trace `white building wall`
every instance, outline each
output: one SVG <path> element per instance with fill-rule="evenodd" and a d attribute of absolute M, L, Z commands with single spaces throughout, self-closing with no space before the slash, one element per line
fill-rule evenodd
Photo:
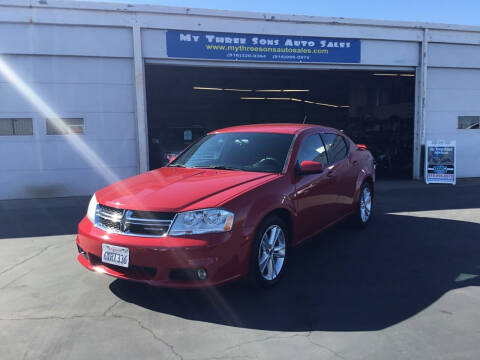
<path fill-rule="evenodd" d="M 480 177 L 480 129 L 458 129 L 458 116 L 480 116 L 480 55 L 480 45 L 430 44 L 429 53 L 430 67 L 428 72 L 426 118 L 426 140 L 455 140 L 457 144 L 457 177 Z"/>
<path fill-rule="evenodd" d="M 9 52 L 4 42 L 2 52 L 39 53 L 58 53 L 64 55 L 1 55 L 0 59 L 37 95 L 60 117 L 79 117 L 85 120 L 85 134 L 78 136 L 80 147 L 72 142 L 72 135 L 46 135 L 46 113 L 21 92 L 0 72 L 0 117 L 28 117 L 33 119 L 34 136 L 0 136 L 0 199 L 87 195 L 112 182 L 138 173 L 137 143 L 135 113 L 135 95 L 133 69 L 133 60 L 127 57 L 130 50 L 123 44 L 109 52 L 109 41 L 101 36 L 95 40 L 94 32 L 88 35 L 90 46 L 83 45 L 78 49 L 70 44 L 76 40 L 68 28 L 56 29 L 43 26 L 42 31 L 47 32 L 48 44 L 46 39 L 37 39 L 40 43 L 25 44 L 25 37 L 29 38 L 30 31 L 17 34 L 18 45 L 12 40 Z M 86 153 L 85 148 L 93 151 L 100 160 L 95 162 Z M 16 32 L 0 35 L 0 45 L 3 37 L 16 36 Z M 87 35 L 83 30 L 73 32 L 80 37 Z M 126 57 L 97 57 L 107 54 Z M 123 41 L 128 42 L 129 38 L 124 36 Z M 58 43 L 51 38 L 60 39 Z M 66 32 L 70 38 L 64 38 Z"/>
<path fill-rule="evenodd" d="M 458 129 L 458 116 L 480 116 L 480 69 L 430 68 L 428 74 L 428 94 L 426 128 L 426 140 L 455 140 L 457 144 L 457 177 L 480 177 L 480 129 Z"/>
<path fill-rule="evenodd" d="M 183 29 L 188 30 L 349 38 L 362 39 L 361 63 L 352 65 L 334 64 L 304 64 L 228 63 L 240 66 L 266 67 L 353 68 L 374 70 L 418 68 L 417 74 L 422 74 L 421 44 L 424 39 L 424 29 L 428 29 L 428 68 L 426 93 L 418 93 L 417 109 L 426 98 L 426 117 L 424 123 L 420 121 L 417 130 L 420 134 L 425 126 L 425 139 L 458 140 L 458 176 L 480 176 L 480 130 L 457 130 L 457 115 L 480 115 L 480 45 L 480 28 L 476 27 L 415 23 L 281 15 L 149 6 L 109 4 L 71 1 L 50 3 L 33 0 L 0 0 L 0 58 L 61 117 L 81 117 L 85 119 L 85 134 L 78 137 L 84 147 L 93 151 L 100 160 L 94 164 L 72 145 L 68 136 L 46 136 L 45 115 L 21 94 L 0 74 L 0 117 L 33 117 L 34 136 L 0 137 L 0 199 L 55 196 L 86 195 L 113 181 L 138 173 L 139 167 L 137 124 L 138 99 L 142 99 L 144 79 L 134 73 L 132 28 L 141 29 L 142 53 L 136 59 L 171 61 L 166 58 L 165 29 Z M 228 64 L 224 62 L 186 60 L 185 63 L 209 65 Z"/>
<path fill-rule="evenodd" d="M 87 195 L 112 182 L 138 173 L 137 143 L 135 113 L 135 94 L 133 70 L 133 49 L 131 32 L 128 28 L 34 24 L 0 23 L 0 58 L 49 109 L 43 109 L 32 97 L 20 92 L 0 71 L 0 117 L 28 117 L 33 119 L 33 136 L 20 136 L 0 137 L 0 199 Z M 85 134 L 77 136 L 79 141 L 72 143 L 72 135 L 46 135 L 46 119 L 50 109 L 61 118 L 77 117 L 85 119 Z M 99 158 L 96 162 L 87 154 L 90 150 Z M 16 9 L 10 9 L 10 14 L 17 13 Z"/>
<path fill-rule="evenodd" d="M 86 56 L 115 57 L 133 57 L 133 49 L 131 31 L 127 28 L 113 28 L 98 26 L 89 26 L 30 24 L 0 23 L 0 53 L 9 54 L 33 54 L 56 55 Z"/>

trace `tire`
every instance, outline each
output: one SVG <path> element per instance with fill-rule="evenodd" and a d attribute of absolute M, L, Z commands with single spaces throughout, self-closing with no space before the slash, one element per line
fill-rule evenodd
<path fill-rule="evenodd" d="M 373 195 L 372 188 L 371 184 L 367 181 L 368 182 L 364 182 L 361 188 L 357 205 L 357 208 L 352 220 L 354 224 L 359 228 L 364 228 L 368 225 L 371 220 L 373 213 Z"/>
<path fill-rule="evenodd" d="M 248 277 L 249 285 L 254 288 L 269 288 L 275 285 L 285 273 L 288 263 L 290 247 L 289 229 L 284 220 L 275 215 L 270 215 L 263 220 L 256 232 L 253 244 L 251 249 L 249 269 Z"/>

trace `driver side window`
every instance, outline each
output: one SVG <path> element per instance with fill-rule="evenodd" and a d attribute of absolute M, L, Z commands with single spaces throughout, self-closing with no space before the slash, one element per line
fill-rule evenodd
<path fill-rule="evenodd" d="M 325 146 L 319 134 L 309 135 L 306 139 L 304 139 L 300 147 L 297 158 L 298 163 L 301 163 L 303 161 L 313 161 L 321 163 L 325 167 L 328 165 L 328 161 Z"/>

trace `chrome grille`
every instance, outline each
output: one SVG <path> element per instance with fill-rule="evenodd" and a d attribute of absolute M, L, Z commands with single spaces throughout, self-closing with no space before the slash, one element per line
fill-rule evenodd
<path fill-rule="evenodd" d="M 139 211 L 120 209 L 110 207 L 103 205 L 98 205 L 96 211 L 95 222 L 95 226 L 108 232 L 133 236 L 156 237 L 161 237 L 166 235 L 175 216 L 175 213 L 165 212 L 157 212 Z"/>

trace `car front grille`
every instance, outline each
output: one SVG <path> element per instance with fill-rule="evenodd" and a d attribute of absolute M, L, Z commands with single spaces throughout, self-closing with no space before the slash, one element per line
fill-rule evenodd
<path fill-rule="evenodd" d="M 167 212 L 154 212 L 119 209 L 99 204 L 96 209 L 95 226 L 108 232 L 133 236 L 156 237 L 161 237 L 167 234 L 175 216 L 175 213 Z"/>

